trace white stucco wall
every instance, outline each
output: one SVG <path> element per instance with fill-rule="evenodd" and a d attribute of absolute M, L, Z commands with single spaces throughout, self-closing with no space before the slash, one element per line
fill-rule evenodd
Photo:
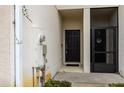
<path fill-rule="evenodd" d="M 119 6 L 119 70 L 120 74 L 124 76 L 124 6 L 120 5 L 122 6 Z"/>
<path fill-rule="evenodd" d="M 23 59 L 22 63 L 23 67 L 23 86 L 32 86 L 32 66 L 42 65 L 43 63 L 42 49 L 40 45 L 38 44 L 39 36 L 40 34 L 45 35 L 46 39 L 45 43 L 47 46 L 47 65 L 46 69 L 51 72 L 52 76 L 53 77 L 60 68 L 61 64 L 61 30 L 61 26 L 59 18 L 59 15 L 57 9 L 56 10 L 55 6 L 26 6 L 28 10 L 29 14 L 29 18 L 33 21 L 32 22 L 31 24 L 24 16 L 23 19 L 23 24 L 22 22 L 23 28 L 23 50 L 22 48 L 23 54 Z"/>
<path fill-rule="evenodd" d="M 13 62 L 13 58 L 11 57 L 14 55 L 11 55 L 12 50 L 10 49 L 14 48 L 10 45 L 14 43 L 12 42 L 11 41 L 13 37 L 11 36 L 12 34 L 10 33 L 13 33 L 12 24 L 12 6 L 5 5 L 1 5 L 0 8 L 0 86 L 5 87 L 15 86 L 14 85 L 13 66 L 14 66 Z"/>
<path fill-rule="evenodd" d="M 83 15 L 82 17 L 78 16 L 77 17 L 73 16 L 75 17 L 64 17 L 63 20 L 63 30 L 68 29 L 80 29 L 82 32 L 82 30 L 83 26 L 82 28 L 83 22 Z M 82 9 L 82 11 L 83 11 L 83 10 Z"/>

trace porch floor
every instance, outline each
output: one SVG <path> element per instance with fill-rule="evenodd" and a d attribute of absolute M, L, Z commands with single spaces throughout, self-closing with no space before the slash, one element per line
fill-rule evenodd
<path fill-rule="evenodd" d="M 106 87 L 109 85 L 107 84 L 114 83 L 124 83 L 124 78 L 122 78 L 119 74 L 111 73 L 85 73 L 71 72 L 60 72 L 53 78 L 56 80 L 66 80 L 72 82 L 72 87 Z"/>

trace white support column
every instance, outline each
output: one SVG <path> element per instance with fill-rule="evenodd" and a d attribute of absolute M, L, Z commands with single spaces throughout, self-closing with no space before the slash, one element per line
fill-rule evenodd
<path fill-rule="evenodd" d="M 119 57 L 118 55 L 119 59 L 119 63 L 118 61 L 119 67 L 119 72 L 124 78 L 124 6 L 122 5 L 120 5 L 118 9 L 119 9 L 118 12 L 119 21 L 118 19 L 119 23 L 119 32 L 118 30 L 119 36 L 119 41 L 118 39 L 119 43 L 119 48 L 118 53 L 119 51 Z"/>
<path fill-rule="evenodd" d="M 21 6 L 16 5 L 15 8 L 15 39 L 16 43 L 15 48 L 15 62 L 16 76 L 16 86 L 18 87 L 22 86 L 22 13 Z"/>
<path fill-rule="evenodd" d="M 83 33 L 84 31 L 83 35 L 84 45 L 83 43 L 84 47 L 83 46 L 84 50 L 83 48 L 84 52 L 84 55 L 83 53 L 84 57 L 84 72 L 86 73 L 90 73 L 90 8 L 84 8 L 84 16 L 83 21 L 84 19 L 83 28 Z"/>

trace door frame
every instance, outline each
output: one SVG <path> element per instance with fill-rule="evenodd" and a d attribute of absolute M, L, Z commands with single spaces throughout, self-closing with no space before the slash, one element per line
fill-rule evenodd
<path fill-rule="evenodd" d="M 64 29 L 63 32 L 63 63 L 64 65 L 71 64 L 76 64 L 80 65 L 83 64 L 82 61 L 82 55 L 83 57 L 82 52 L 83 54 L 82 49 L 83 45 L 82 44 L 82 40 L 83 42 L 82 37 L 82 33 L 81 29 Z M 75 62 L 67 62 L 69 63 L 65 62 L 65 31 L 67 30 L 79 30 L 80 32 L 80 62 L 79 63 Z"/>
<path fill-rule="evenodd" d="M 116 69 L 115 73 L 118 73 L 119 71 L 119 58 L 118 60 L 119 54 L 119 7 L 117 6 L 113 7 L 102 7 L 94 8 L 90 8 L 90 20 L 91 18 L 91 9 L 101 9 L 105 8 L 103 9 L 113 8 L 117 9 L 117 26 L 116 39 L 116 51 L 115 49 L 116 53 L 116 57 L 115 68 Z M 90 57 L 90 65 L 91 63 L 90 68 L 90 72 L 92 72 L 92 70 L 91 67 L 92 69 L 91 65 L 92 67 L 91 60 L 91 56 L 94 56 L 91 54 Z M 90 38 L 93 38 L 91 36 L 91 23 L 90 24 Z M 90 40 L 90 50 L 91 48 L 91 39 Z M 95 28 L 92 29 L 93 31 Z M 91 51 L 89 52 L 91 53 Z"/>

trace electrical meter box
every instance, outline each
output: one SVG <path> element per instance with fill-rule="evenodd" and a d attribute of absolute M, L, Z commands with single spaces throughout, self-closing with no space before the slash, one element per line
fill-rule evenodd
<path fill-rule="evenodd" d="M 47 45 L 43 45 L 43 55 L 46 56 L 47 52 Z"/>

